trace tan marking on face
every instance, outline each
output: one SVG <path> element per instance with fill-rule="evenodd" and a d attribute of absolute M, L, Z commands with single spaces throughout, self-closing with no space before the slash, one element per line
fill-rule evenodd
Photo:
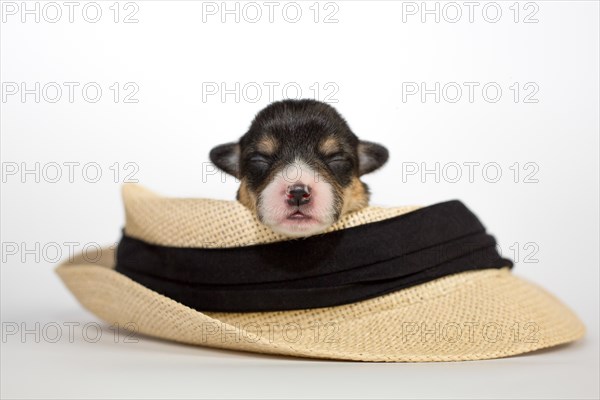
<path fill-rule="evenodd" d="M 352 179 L 352 183 L 344 190 L 343 199 L 344 197 L 344 204 L 342 210 L 342 215 L 351 212 L 357 211 L 367 206 L 369 201 L 369 194 L 364 185 L 357 177 Z"/>
<path fill-rule="evenodd" d="M 368 206 L 370 194 L 363 183 L 358 177 L 354 177 L 350 185 L 344 188 L 338 185 L 336 181 L 327 179 L 331 186 L 333 191 L 337 193 L 342 198 L 340 216 L 359 210 Z M 250 190 L 246 181 L 242 179 L 237 195 L 238 201 L 247 208 L 260 220 L 257 204 L 257 194 Z M 257 193 L 261 193 L 266 185 L 273 179 L 266 179 L 265 185 L 257 190 Z M 335 203 L 339 208 L 339 199 Z M 323 176 L 329 176 L 325 172 Z"/>
<path fill-rule="evenodd" d="M 246 182 L 243 179 L 238 190 L 237 196 L 237 200 L 246 207 L 250 210 L 256 215 L 257 214 L 256 205 L 256 196 L 249 190 Z"/>
<path fill-rule="evenodd" d="M 340 147 L 338 141 L 333 137 L 327 137 L 320 145 L 320 150 L 323 154 L 328 155 L 336 153 L 339 149 Z"/>
<path fill-rule="evenodd" d="M 271 155 L 275 153 L 278 147 L 278 143 L 276 139 L 272 136 L 268 135 L 266 135 L 261 138 L 257 144 L 257 150 L 262 153 L 267 155 Z"/>

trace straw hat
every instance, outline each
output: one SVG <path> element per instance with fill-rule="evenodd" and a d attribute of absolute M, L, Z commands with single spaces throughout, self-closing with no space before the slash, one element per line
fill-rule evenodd
<path fill-rule="evenodd" d="M 359 302 L 352 288 L 346 295 L 314 296 L 323 306 L 311 303 L 310 291 L 319 292 L 309 283 L 322 281 L 322 276 L 305 276 L 289 282 L 307 282 L 308 287 L 289 286 L 290 303 L 283 303 L 282 310 L 273 309 L 270 292 L 277 289 L 277 280 L 248 296 L 231 302 L 232 310 L 248 307 L 243 312 L 209 311 L 205 309 L 219 309 L 221 301 L 208 301 L 204 311 L 196 304 L 182 304 L 186 290 L 185 282 L 171 290 L 172 279 L 148 275 L 148 280 L 134 278 L 139 275 L 115 270 L 115 263 L 136 260 L 132 265 L 143 269 L 146 257 L 138 254 L 136 248 L 164 260 L 180 260 L 178 253 L 207 255 L 217 257 L 240 254 L 240 276 L 234 276 L 237 265 L 223 265 L 222 282 L 263 279 L 262 275 L 246 277 L 244 260 L 255 249 L 276 249 L 303 246 L 336 237 L 336 248 L 345 248 L 347 241 L 378 229 L 394 229 L 428 208 L 410 207 L 384 208 L 371 206 L 345 216 L 324 235 L 307 239 L 290 241 L 261 225 L 251 213 L 237 202 L 220 200 L 163 198 L 138 185 L 126 185 L 123 189 L 126 218 L 123 242 L 118 246 L 130 249 L 117 257 L 114 249 L 105 248 L 98 259 L 87 259 L 82 255 L 59 266 L 56 272 L 83 306 L 102 319 L 147 335 L 183 343 L 255 352 L 317 358 L 372 361 L 450 361 L 498 358 L 532 351 L 573 341 L 582 337 L 585 329 L 578 317 L 557 299 L 539 287 L 513 275 L 510 262 L 496 257 L 494 263 L 472 262 L 479 265 L 455 269 L 457 262 L 447 261 L 454 267 L 438 273 L 439 268 L 413 271 L 418 280 L 403 275 L 397 285 L 381 291 L 382 280 L 373 279 L 348 286 L 364 289 L 372 286 L 381 292 L 361 292 Z M 207 278 L 202 276 L 203 266 L 202 262 L 192 267 L 181 265 L 185 274 L 200 271 L 200 291 L 223 290 L 218 282 L 204 282 L 220 276 L 213 266 L 206 264 Z M 367 257 L 363 249 L 361 254 L 353 255 L 348 262 Z M 285 280 L 297 273 L 283 268 Z M 384 254 L 389 249 L 379 249 L 375 246 L 372 254 Z M 451 203 L 450 207 L 462 210 L 464 206 Z M 444 226 L 436 223 L 437 231 L 444 231 Z M 373 266 L 364 266 L 371 274 Z"/>

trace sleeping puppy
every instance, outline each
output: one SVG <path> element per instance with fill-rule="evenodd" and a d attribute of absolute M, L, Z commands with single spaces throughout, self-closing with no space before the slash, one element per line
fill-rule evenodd
<path fill-rule="evenodd" d="M 222 144 L 211 150 L 210 159 L 217 167 L 239 179 L 241 183 L 236 198 L 257 216 L 259 221 L 276 232 L 291 237 L 303 237 L 323 232 L 345 214 L 368 206 L 369 192 L 367 185 L 361 181 L 359 177 L 381 167 L 388 160 L 388 150 L 379 144 L 359 140 L 342 116 L 330 105 L 312 100 L 285 100 L 270 104 L 256 115 L 248 131 L 240 138 L 239 142 Z"/>

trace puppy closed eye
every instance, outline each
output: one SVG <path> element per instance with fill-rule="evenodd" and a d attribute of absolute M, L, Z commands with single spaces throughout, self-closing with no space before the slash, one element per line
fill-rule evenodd
<path fill-rule="evenodd" d="M 337 154 L 328 158 L 327 165 L 331 168 L 334 173 L 343 173 L 352 169 L 352 162 L 342 154 Z"/>
<path fill-rule="evenodd" d="M 248 163 L 249 167 L 257 172 L 263 172 L 267 170 L 271 165 L 271 160 L 267 157 L 263 155 L 259 154 L 255 154 L 249 158 Z"/>

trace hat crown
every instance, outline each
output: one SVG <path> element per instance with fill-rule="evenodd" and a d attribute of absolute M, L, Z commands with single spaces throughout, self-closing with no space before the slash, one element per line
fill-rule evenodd
<path fill-rule="evenodd" d="M 220 200 L 203 198 L 173 198 L 160 196 L 139 184 L 125 184 L 121 190 L 126 214 L 125 233 L 129 236 L 153 244 L 176 247 L 207 248 L 227 248 L 272 243 L 290 239 L 261 224 L 253 213 L 237 201 Z M 369 206 L 358 211 L 346 214 L 324 232 L 337 231 L 399 216 L 420 208 L 419 206 L 385 207 Z"/>

